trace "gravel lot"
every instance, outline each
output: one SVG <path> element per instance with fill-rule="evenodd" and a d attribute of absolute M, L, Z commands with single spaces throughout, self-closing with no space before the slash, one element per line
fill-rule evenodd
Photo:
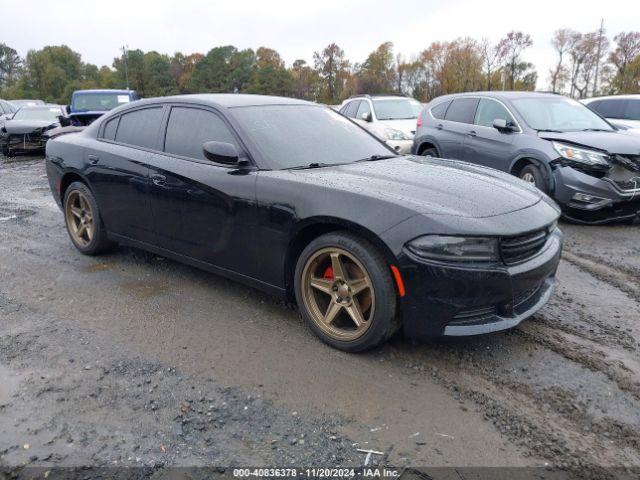
<path fill-rule="evenodd" d="M 608 478 L 640 468 L 640 225 L 589 227 L 562 225 L 568 238 L 559 273 L 561 287 L 546 309 L 513 331 L 483 337 L 413 344 L 399 337 L 374 352 L 353 356 L 327 348 L 313 337 L 295 311 L 268 295 L 154 255 L 125 247 L 95 259 L 78 254 L 66 236 L 62 215 L 50 195 L 42 158 L 0 159 L 0 466 L 143 466 L 155 470 L 173 466 L 248 465 L 362 466 L 365 457 L 357 448 L 386 452 L 374 460 L 398 466 L 463 467 L 546 467 L 537 474 L 553 478 L 568 471 L 579 477 Z"/>

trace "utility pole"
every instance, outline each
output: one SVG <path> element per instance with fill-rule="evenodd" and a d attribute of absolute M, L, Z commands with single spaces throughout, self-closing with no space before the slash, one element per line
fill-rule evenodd
<path fill-rule="evenodd" d="M 602 41 L 604 30 L 604 19 L 601 19 L 601 22 L 598 34 L 598 44 L 595 71 L 593 90 L 592 94 L 595 96 L 597 95 L 597 89 L 599 70 L 600 61 L 602 45 Z"/>
<path fill-rule="evenodd" d="M 129 82 L 128 73 L 127 54 L 127 47 L 126 45 L 122 47 L 124 64 L 126 83 L 126 89 L 129 90 Z"/>

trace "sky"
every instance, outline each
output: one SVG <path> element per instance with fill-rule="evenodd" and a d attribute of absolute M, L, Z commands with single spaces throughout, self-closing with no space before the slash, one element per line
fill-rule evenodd
<path fill-rule="evenodd" d="M 555 58 L 549 42 L 554 30 L 565 27 L 584 32 L 596 30 L 603 18 L 609 39 L 620 31 L 640 30 L 640 0 L 535 0 L 531 1 L 457 0 L 390 1 L 380 2 L 360 0 L 242 0 L 238 1 L 168 0 L 135 1 L 113 0 L 104 1 L 80 0 L 0 0 L 0 10 L 4 19 L 14 20 L 0 22 L 0 41 L 14 48 L 23 56 L 31 49 L 63 44 L 82 54 L 83 61 L 101 65 L 110 65 L 122 46 L 171 54 L 177 51 L 206 53 L 212 47 L 230 44 L 242 49 L 264 46 L 276 49 L 289 65 L 299 57 L 312 64 L 312 53 L 333 42 L 342 47 L 351 63 L 361 62 L 382 42 L 393 41 L 395 51 L 410 59 L 434 41 L 443 41 L 465 36 L 481 39 L 485 37 L 495 42 L 511 30 L 521 30 L 531 35 L 535 45 L 525 52 L 524 59 L 533 63 L 539 73 L 538 90 L 548 85 L 548 71 Z"/>

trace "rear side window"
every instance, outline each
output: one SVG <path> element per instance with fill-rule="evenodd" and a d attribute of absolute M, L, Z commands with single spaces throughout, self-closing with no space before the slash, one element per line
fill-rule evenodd
<path fill-rule="evenodd" d="M 484 98 L 480 100 L 476 113 L 475 120 L 475 124 L 481 126 L 492 127 L 495 119 L 504 119 L 507 123 L 507 125 L 515 125 L 515 121 L 504 106 L 497 101 Z"/>
<path fill-rule="evenodd" d="M 622 99 L 611 99 L 609 100 L 602 100 L 594 102 L 588 105 L 590 108 L 602 116 L 606 118 L 623 118 L 625 108 L 627 101 Z"/>
<path fill-rule="evenodd" d="M 155 149 L 157 144 L 157 135 L 161 124 L 163 108 L 161 107 L 145 108 L 127 113 L 121 115 L 115 139 L 118 142 L 150 149 Z"/>
<path fill-rule="evenodd" d="M 228 127 L 218 115 L 203 109 L 183 107 L 172 107 L 166 131 L 164 151 L 171 154 L 197 159 L 205 160 L 202 146 L 204 142 L 213 141 L 231 143 L 237 146 L 236 140 Z"/>
<path fill-rule="evenodd" d="M 432 116 L 437 119 L 444 119 L 447 108 L 451 102 L 450 101 L 446 101 L 439 104 L 431 108 L 430 111 Z"/>
<path fill-rule="evenodd" d="M 118 124 L 119 117 L 115 117 L 115 118 L 108 120 L 105 125 L 103 132 L 103 138 L 107 140 L 115 140 L 116 132 Z"/>
<path fill-rule="evenodd" d="M 445 120 L 469 124 L 473 123 L 476 107 L 478 103 L 478 98 L 459 98 L 454 100 L 453 100 L 446 112 Z"/>

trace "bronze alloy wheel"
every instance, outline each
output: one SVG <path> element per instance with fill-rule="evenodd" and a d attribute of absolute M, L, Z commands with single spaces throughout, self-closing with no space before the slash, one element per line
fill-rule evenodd
<path fill-rule="evenodd" d="M 85 195 L 80 190 L 74 190 L 69 195 L 65 207 L 65 215 L 70 234 L 74 242 L 81 247 L 87 247 L 91 242 L 95 231 L 94 226 L 94 216 L 89 202 Z"/>
<path fill-rule="evenodd" d="M 342 341 L 352 341 L 361 337 L 371 327 L 375 306 L 375 293 L 371 279 L 361 262 L 346 250 L 336 247 L 327 247 L 319 250 L 309 257 L 302 274 L 302 295 L 304 303 L 314 322 L 325 334 L 334 339 Z"/>

